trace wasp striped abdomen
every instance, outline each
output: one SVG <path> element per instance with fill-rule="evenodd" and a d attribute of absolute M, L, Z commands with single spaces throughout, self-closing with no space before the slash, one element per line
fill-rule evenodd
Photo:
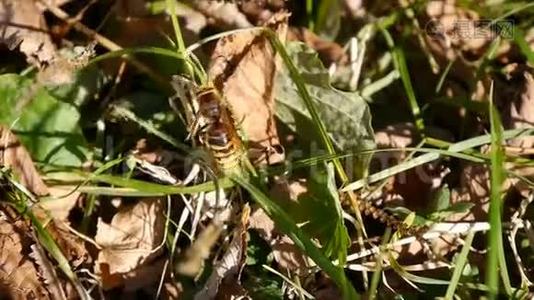
<path fill-rule="evenodd" d="M 211 87 L 207 87 L 200 90 L 197 94 L 197 99 L 199 107 L 199 113 L 205 123 L 205 129 L 203 135 L 203 142 L 210 153 L 218 170 L 224 174 L 235 172 L 240 170 L 240 166 L 242 151 L 242 146 L 241 141 L 237 134 L 232 116 L 225 105 L 223 103 L 222 99 L 215 88 Z"/>
<path fill-rule="evenodd" d="M 241 156 L 241 144 L 234 132 L 233 132 L 224 124 L 220 122 L 217 122 L 210 125 L 207 130 L 205 139 L 207 148 L 208 148 L 219 170 L 224 174 L 230 173 L 239 169 L 239 165 Z"/>

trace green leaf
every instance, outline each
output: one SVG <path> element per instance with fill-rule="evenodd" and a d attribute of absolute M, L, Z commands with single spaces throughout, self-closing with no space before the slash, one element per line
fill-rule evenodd
<path fill-rule="evenodd" d="M 431 220 L 439 221 L 444 219 L 454 214 L 467 212 L 468 211 L 474 206 L 474 204 L 470 202 L 457 202 L 443 209 L 434 212 L 430 214 L 428 218 Z"/>
<path fill-rule="evenodd" d="M 302 77 L 318 111 L 320 119 L 324 122 L 328 133 L 334 142 L 336 147 L 344 152 L 350 152 L 374 149 L 374 135 L 371 125 L 371 117 L 369 109 L 365 101 L 356 93 L 348 93 L 337 90 L 331 86 L 328 71 L 322 64 L 314 50 L 299 42 L 295 42 L 286 44 L 286 50 L 294 62 Z M 277 102 L 276 116 L 292 130 L 299 133 L 302 137 L 311 136 L 314 140 L 321 141 L 313 129 L 312 119 L 305 105 L 301 100 L 297 88 L 286 70 L 278 75 L 276 79 L 276 89 L 275 93 Z M 368 164 L 368 157 L 360 157 L 356 166 L 358 172 L 362 175 Z"/>
<path fill-rule="evenodd" d="M 247 291 L 252 299 L 279 300 L 284 299 L 281 280 L 265 270 L 261 268 L 257 270 L 255 269 L 245 268 L 244 273 L 250 276 L 246 276 L 243 282 L 243 286 Z"/>
<path fill-rule="evenodd" d="M 0 123 L 10 127 L 17 135 L 35 160 L 50 164 L 80 166 L 87 159 L 88 153 L 87 146 L 78 123 L 80 118 L 78 110 L 74 105 L 59 100 L 44 88 L 38 88 L 30 79 L 14 74 L 5 74 L 0 76 L 0 106 L 4 109 L 0 110 Z M 31 97 L 29 104 L 18 114 L 15 108 L 18 102 L 26 97 Z"/>
<path fill-rule="evenodd" d="M 448 186 L 449 185 L 444 185 L 437 191 L 432 200 L 429 211 L 432 212 L 443 210 L 450 206 L 450 190 Z"/>

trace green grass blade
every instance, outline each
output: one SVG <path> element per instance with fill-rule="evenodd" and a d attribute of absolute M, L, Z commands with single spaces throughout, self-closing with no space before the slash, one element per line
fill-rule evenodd
<path fill-rule="evenodd" d="M 313 31 L 318 33 L 322 31 L 326 26 L 326 24 L 328 20 L 328 18 L 336 18 L 339 16 L 333 16 L 335 15 L 331 14 L 331 7 L 338 4 L 334 2 L 339 0 L 321 0 L 323 1 L 318 1 L 317 12 L 316 17 L 317 15 L 315 22 L 312 24 L 314 25 L 312 29 Z"/>
<path fill-rule="evenodd" d="M 71 268 L 68 261 L 53 238 L 45 228 L 42 223 L 34 214 L 31 207 L 37 201 L 31 192 L 21 184 L 12 178 L 8 173 L 4 172 L 4 167 L 0 171 L 0 180 L 2 183 L 7 182 L 6 191 L 11 190 L 10 185 L 13 189 L 12 192 L 5 192 L 6 200 L 15 207 L 18 212 L 26 218 L 29 219 L 40 243 L 46 250 L 56 261 L 60 269 L 72 283 L 79 295 L 81 300 L 90 299 L 90 298 L 77 277 Z"/>
<path fill-rule="evenodd" d="M 440 157 L 440 153 L 427 153 L 393 167 L 373 174 L 365 178 L 350 183 L 343 188 L 342 191 L 355 190 L 359 189 L 368 184 L 380 181 L 394 175 L 412 168 L 437 159 Z M 462 141 L 451 145 L 447 150 L 451 152 L 460 152 L 486 144 L 491 141 L 491 135 L 484 135 Z M 503 133 L 503 138 L 505 139 L 514 138 L 522 136 L 534 134 L 534 129 L 514 129 L 512 130 L 508 130 Z"/>
<path fill-rule="evenodd" d="M 534 2 L 528 3 L 529 2 L 522 4 L 521 4 L 502 15 L 498 17 L 492 19 L 492 21 L 488 24 L 488 28 L 494 25 L 500 21 L 505 19 L 516 14 L 533 6 L 534 6 Z M 515 25 L 512 22 L 511 26 Z"/>
<path fill-rule="evenodd" d="M 185 64 L 185 72 L 192 78 L 195 74 L 203 84 L 205 80 L 205 73 L 200 64 L 196 64 L 196 61 L 192 61 L 191 58 L 187 52 L 185 44 L 178 19 L 176 13 L 176 0 L 166 0 L 166 5 L 170 15 L 171 21 L 175 35 L 176 42 L 178 55 L 184 56 Z"/>
<path fill-rule="evenodd" d="M 369 293 L 369 300 L 373 300 L 377 298 L 378 287 L 381 277 L 383 266 L 382 264 L 383 260 L 380 254 L 375 255 L 376 267 L 373 273 L 370 284 Z M 387 244 L 391 237 L 391 228 L 387 227 L 385 232 L 382 237 L 382 241 L 380 247 L 385 250 Z"/>
<path fill-rule="evenodd" d="M 227 178 L 218 179 L 217 184 L 212 181 L 192 186 L 177 186 L 163 185 L 155 183 L 134 179 L 123 177 L 104 174 L 102 175 L 95 175 L 89 174 L 87 177 L 93 182 L 100 182 L 121 187 L 132 189 L 140 192 L 160 195 L 187 194 L 193 194 L 195 193 L 212 191 L 216 189 L 216 187 L 223 188 L 228 188 L 234 186 L 231 180 Z M 82 187 L 80 190 L 84 190 Z"/>
<path fill-rule="evenodd" d="M 494 58 L 500 45 L 501 45 L 502 39 L 500 36 L 497 36 L 491 43 L 488 48 L 485 52 L 483 56 L 483 59 L 481 63 L 478 67 L 475 73 L 475 78 L 477 79 L 469 84 L 473 86 L 471 88 L 475 89 L 474 88 L 474 84 L 485 76 L 487 75 L 487 71 L 488 67 Z"/>
<path fill-rule="evenodd" d="M 366 99 L 366 101 L 371 101 L 371 97 L 376 93 L 380 91 L 390 85 L 400 77 L 398 72 L 397 70 L 393 70 L 383 77 L 365 86 L 361 89 L 361 93 L 360 93 L 362 98 Z"/>
<path fill-rule="evenodd" d="M 314 1 L 312 0 L 306 0 L 306 16 L 308 24 L 308 29 L 312 31 L 314 31 L 314 19 L 313 15 L 314 7 Z"/>
<path fill-rule="evenodd" d="M 389 262 L 392 269 L 400 276 L 407 280 L 423 284 L 432 285 L 449 285 L 450 283 L 449 281 L 445 280 L 431 278 L 415 275 L 408 272 L 400 265 L 392 254 L 392 253 L 388 251 L 387 256 Z"/>
<path fill-rule="evenodd" d="M 186 152 L 190 152 L 190 148 L 186 145 L 180 142 L 173 137 L 161 131 L 151 124 L 151 123 L 139 118 L 131 111 L 123 107 L 118 106 L 114 105 L 112 109 L 111 113 L 117 116 L 125 118 L 130 120 L 137 124 L 144 129 L 149 133 L 154 135 L 173 146 L 180 150 Z"/>
<path fill-rule="evenodd" d="M 456 261 L 456 265 L 453 273 L 449 287 L 447 289 L 445 297 L 446 300 L 452 300 L 457 286 L 458 286 L 465 264 L 466 264 L 469 252 L 474 237 L 475 231 L 470 231 L 465 241 L 461 251 Z"/>
<path fill-rule="evenodd" d="M 525 35 L 523 31 L 519 28 L 514 28 L 513 31 L 513 39 L 516 44 L 519 48 L 520 50 L 527 59 L 530 64 L 534 66 L 534 52 L 530 47 L 525 38 Z"/>
<path fill-rule="evenodd" d="M 342 268 L 333 265 L 317 246 L 314 244 L 294 222 L 288 214 L 278 205 L 270 199 L 256 187 L 246 180 L 240 177 L 235 176 L 231 178 L 250 193 L 255 200 L 275 223 L 278 229 L 288 235 L 298 247 L 316 263 L 337 285 L 342 292 L 345 299 L 359 299 L 359 296 L 352 285 L 346 277 Z"/>
<path fill-rule="evenodd" d="M 449 62 L 444 70 L 440 76 L 436 87 L 435 92 L 437 94 L 440 92 L 442 87 L 449 72 L 451 68 L 455 61 L 453 60 L 449 61 Z"/>
<path fill-rule="evenodd" d="M 387 148 L 368 150 L 360 151 L 356 152 L 332 155 L 325 154 L 327 155 L 316 156 L 296 161 L 291 163 L 291 168 L 295 169 L 299 168 L 312 166 L 318 163 L 331 160 L 335 158 L 341 159 L 361 155 L 366 155 L 380 153 L 409 152 L 414 153 L 434 153 L 439 155 L 452 157 L 476 163 L 483 163 L 489 161 L 483 154 L 479 156 L 460 152 L 455 152 L 441 149 L 427 148 L 406 147 L 404 148 Z M 282 170 L 286 170 L 284 166 Z"/>
<path fill-rule="evenodd" d="M 399 47 L 395 47 L 392 51 L 393 56 L 395 65 L 400 75 L 401 80 L 403 84 L 406 94 L 408 98 L 408 102 L 413 116 L 415 120 L 415 124 L 420 133 L 422 138 L 426 137 L 425 136 L 425 127 L 423 119 L 421 114 L 421 110 L 418 104 L 408 70 L 403 50 Z"/>
<path fill-rule="evenodd" d="M 326 127 L 320 118 L 312 99 L 298 70 L 281 42 L 272 30 L 266 29 L 265 31 L 274 47 L 277 50 L 289 72 L 289 74 L 295 85 L 310 114 L 310 115 L 318 133 L 322 140 L 324 146 L 329 154 L 335 155 L 335 148 L 328 134 Z M 343 182 L 348 181 L 348 178 L 343 168 L 341 163 L 338 159 L 334 159 L 333 161 L 336 171 Z"/>
<path fill-rule="evenodd" d="M 490 227 L 488 243 L 489 250 L 486 268 L 487 272 L 486 277 L 486 283 L 489 288 L 489 295 L 490 299 L 496 299 L 499 292 L 499 273 L 493 271 L 495 267 L 498 267 L 507 293 L 511 293 L 511 288 L 508 277 L 506 263 L 504 260 L 504 251 L 502 237 L 502 221 L 501 217 L 502 207 L 502 188 L 505 177 L 504 164 L 504 158 L 502 126 L 499 115 L 493 104 L 493 84 L 490 91 L 490 101 L 489 110 L 491 129 L 491 191 L 490 198 L 489 219 Z"/>
<path fill-rule="evenodd" d="M 171 50 L 163 48 L 155 47 L 135 47 L 137 48 L 120 49 L 122 50 L 113 51 L 100 55 L 92 59 L 88 63 L 88 65 L 94 64 L 101 61 L 113 58 L 122 57 L 120 56 L 135 54 L 137 53 L 157 55 L 170 57 L 179 60 L 185 60 L 186 58 L 182 55 Z"/>
<path fill-rule="evenodd" d="M 167 0 L 166 3 L 167 9 L 168 9 L 172 24 L 175 35 L 178 51 L 180 53 L 185 53 L 185 44 L 182 35 L 180 27 L 176 14 L 176 1 L 174 0 Z"/>
<path fill-rule="evenodd" d="M 88 185 L 90 186 L 83 186 L 78 189 L 80 193 L 92 195 L 108 196 L 127 197 L 160 197 L 174 193 L 169 193 L 153 191 L 142 191 L 135 189 L 131 188 L 115 187 L 110 187 L 94 186 Z"/>
<path fill-rule="evenodd" d="M 57 244 L 52 237 L 37 218 L 31 211 L 26 211 L 26 214 L 30 220 L 35 230 L 36 230 L 37 236 L 41 244 L 56 261 L 58 264 L 58 266 L 61 270 L 73 284 L 77 291 L 81 299 L 91 299 L 81 284 L 75 273 L 73 272 L 67 259 L 63 254 Z"/>
<path fill-rule="evenodd" d="M 421 114 L 421 110 L 418 104 L 410 77 L 404 53 L 402 48 L 395 46 L 393 39 L 387 30 L 383 27 L 379 25 L 381 31 L 391 52 L 395 66 L 398 71 L 406 93 L 411 111 L 414 118 L 416 127 L 419 131 L 423 140 L 425 137 L 425 128 L 424 121 Z"/>

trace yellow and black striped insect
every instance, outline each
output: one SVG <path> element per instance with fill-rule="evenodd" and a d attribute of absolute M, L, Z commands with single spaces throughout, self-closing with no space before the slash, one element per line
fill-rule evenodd
<path fill-rule="evenodd" d="M 200 139 L 209 151 L 218 171 L 223 174 L 238 173 L 241 171 L 241 164 L 245 153 L 241 139 L 237 132 L 234 119 L 231 112 L 221 96 L 214 87 L 207 86 L 199 89 L 195 96 L 198 106 L 199 122 L 203 123 L 200 132 Z"/>
<path fill-rule="evenodd" d="M 233 173 L 241 173 L 243 164 L 248 161 L 241 138 L 237 132 L 235 120 L 228 104 L 216 88 L 210 84 L 199 86 L 189 79 L 181 76 L 174 76 L 171 83 L 174 87 L 177 93 L 176 97 L 181 101 L 185 111 L 185 118 L 189 126 L 189 137 L 195 138 L 208 150 L 216 172 L 223 175 L 229 175 Z M 180 110 L 176 108 L 175 104 L 171 100 L 171 105 L 180 116 Z"/>

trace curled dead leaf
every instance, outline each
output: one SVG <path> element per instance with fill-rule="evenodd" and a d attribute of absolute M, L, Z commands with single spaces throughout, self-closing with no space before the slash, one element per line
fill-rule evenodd
<path fill-rule="evenodd" d="M 80 192 L 75 190 L 77 186 L 68 185 L 62 186 L 56 185 L 49 188 L 50 193 L 50 197 L 45 201 L 40 201 L 40 206 L 49 212 L 50 215 L 56 220 L 63 221 L 67 221 L 69 215 L 71 211 L 74 207 L 81 196 Z"/>
<path fill-rule="evenodd" d="M 5 127 L 0 126 L 0 165 L 8 166 L 27 189 L 37 196 L 42 196 L 50 194 L 50 190 L 45 184 L 38 173 L 29 154 L 13 133 Z M 53 215 L 62 218 L 66 218 L 76 198 L 68 198 L 71 203 L 65 207 L 60 207 L 61 212 L 50 213 L 46 208 L 46 205 L 41 206 L 41 203 L 32 207 L 32 211 L 39 221 L 47 224 L 47 231 L 57 243 L 62 252 L 71 263 L 75 267 L 80 265 L 88 259 L 88 254 L 82 241 L 77 237 L 58 219 L 54 219 Z M 52 222 L 50 222 L 50 215 L 52 215 Z M 60 206 L 65 205 L 63 201 Z"/>
<path fill-rule="evenodd" d="M 298 248 L 288 236 L 279 234 L 276 230 L 273 222 L 262 209 L 258 209 L 252 213 L 250 220 L 250 228 L 257 230 L 261 238 L 271 245 L 271 247 L 275 260 L 282 269 L 293 271 L 299 274 L 306 274 L 309 269 L 310 265 L 307 258 Z"/>
<path fill-rule="evenodd" d="M 288 32 L 288 40 L 293 40 L 302 41 L 317 52 L 323 63 L 327 66 L 331 65 L 333 63 L 338 63 L 343 64 L 347 63 L 348 57 L 346 53 L 340 45 L 334 42 L 323 39 L 317 35 L 313 32 L 306 28 L 299 28 L 291 27 Z"/>
<path fill-rule="evenodd" d="M 29 254 L 34 260 L 39 267 L 43 279 L 46 284 L 51 295 L 53 299 L 67 299 L 64 291 L 62 287 L 62 283 L 55 270 L 52 264 L 48 259 L 44 250 L 39 244 L 35 244 L 31 246 L 32 253 Z"/>
<path fill-rule="evenodd" d="M 195 8 L 199 11 L 210 20 L 212 24 L 220 28 L 224 29 L 247 28 L 253 25 L 247 20 L 246 16 L 241 13 L 238 8 L 236 3 L 219 1 L 203 0 L 198 1 L 194 1 Z"/>
<path fill-rule="evenodd" d="M 33 164 L 30 154 L 26 150 L 15 135 L 6 127 L 0 125 L 0 165 L 6 166 L 12 169 L 15 175 L 19 178 L 21 183 L 29 189 L 34 195 L 43 196 L 49 194 L 49 190 L 42 180 Z"/>
<path fill-rule="evenodd" d="M 96 273 L 102 275 L 102 282 L 105 289 L 116 287 L 134 280 L 141 280 L 135 276 L 137 270 L 142 266 L 151 265 L 154 260 L 161 252 L 161 244 L 163 239 L 165 223 L 164 210 L 165 205 L 163 199 L 156 198 L 140 200 L 134 204 L 122 205 L 112 219 L 109 225 L 99 218 L 95 240 L 102 248 L 98 255 L 95 267 Z M 157 278 L 143 277 L 142 281 L 149 283 L 158 278 L 160 272 L 155 272 L 151 274 Z"/>
<path fill-rule="evenodd" d="M 230 108 L 239 131 L 243 133 L 244 139 L 248 142 L 249 154 L 252 161 L 259 164 L 273 164 L 283 161 L 284 155 L 281 148 L 274 117 L 274 95 L 273 91 L 274 79 L 278 64 L 274 50 L 267 37 L 261 31 L 251 30 L 223 37 L 218 41 L 213 54 L 208 74 L 214 84 L 222 93 Z M 276 32 L 280 40 L 285 40 L 287 29 L 287 20 L 289 15 L 285 12 L 274 15 L 265 25 Z"/>
<path fill-rule="evenodd" d="M 429 1 L 426 6 L 426 16 L 428 19 L 424 21 L 427 41 L 434 53 L 451 61 L 460 58 L 468 60 L 475 60 L 481 57 L 494 36 L 488 27 L 479 26 L 479 15 L 474 11 L 466 9 L 457 5 L 455 0 L 448 0 L 446 1 Z"/>
<path fill-rule="evenodd" d="M 31 231 L 27 223 L 22 220 L 14 220 L 5 215 L 3 211 L 0 211 L 0 244 L 2 248 L 0 252 L 0 280 L 9 295 L 15 299 L 51 299 L 45 284 L 38 275 L 39 273 L 36 266 L 32 262 L 29 255 L 30 251 L 29 244 L 34 243 L 27 233 Z"/>
<path fill-rule="evenodd" d="M 240 9 L 254 25 L 259 25 L 263 24 L 267 21 L 277 12 L 287 7 L 287 1 L 283 0 L 271 0 L 269 1 L 242 1 L 238 4 Z"/>
<path fill-rule="evenodd" d="M 48 30 L 42 11 L 37 5 L 37 1 L 29 0 L 5 0 L 0 2 L 0 42 L 5 44 L 12 50 L 18 47 L 21 52 L 25 54 L 29 62 L 38 65 L 49 62 L 54 58 L 56 49 L 48 33 Z"/>

